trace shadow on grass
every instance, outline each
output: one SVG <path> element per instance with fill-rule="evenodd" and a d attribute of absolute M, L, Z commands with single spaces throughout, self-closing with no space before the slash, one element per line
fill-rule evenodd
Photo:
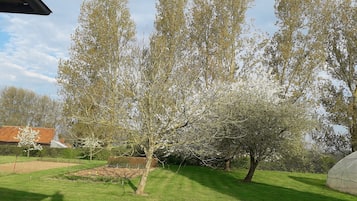
<path fill-rule="evenodd" d="M 0 188 L 0 200 L 3 201 L 40 201 L 50 197 L 51 201 L 63 201 L 63 196 L 60 192 L 56 192 L 55 194 L 51 196 L 43 194 L 35 193 L 28 192 L 5 188 Z"/>
<path fill-rule="evenodd" d="M 64 195 L 63 197 L 63 193 L 62 195 L 58 190 L 54 195 L 51 196 L 51 201 L 63 201 Z"/>
<path fill-rule="evenodd" d="M 323 188 L 327 188 L 325 184 L 325 180 L 320 179 L 316 179 L 303 177 L 290 176 L 288 177 L 299 182 L 310 185 L 319 187 Z"/>
<path fill-rule="evenodd" d="M 342 201 L 344 200 L 319 194 L 308 192 L 304 192 L 292 189 L 279 186 L 275 186 L 262 183 L 246 183 L 239 180 L 234 176 L 228 173 L 221 171 L 213 170 L 206 168 L 198 167 L 194 167 L 186 166 L 188 167 L 181 168 L 177 174 L 184 176 L 192 180 L 217 192 L 242 200 L 248 200 L 253 201 L 255 200 L 274 201 L 278 200 L 291 201 Z M 320 185 L 320 181 L 305 180 L 305 182 L 312 182 L 312 185 Z M 176 172 L 175 168 L 170 170 L 171 171 Z"/>
<path fill-rule="evenodd" d="M 137 189 L 137 188 L 132 182 L 130 179 L 127 179 L 128 184 L 131 188 L 133 191 L 134 193 Z"/>

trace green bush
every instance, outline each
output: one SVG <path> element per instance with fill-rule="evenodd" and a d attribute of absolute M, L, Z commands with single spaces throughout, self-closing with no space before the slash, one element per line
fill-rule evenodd
<path fill-rule="evenodd" d="M 240 168 L 247 169 L 249 168 L 249 160 L 250 160 L 248 156 L 239 156 L 232 160 L 231 165 L 233 168 L 237 168 L 242 169 Z"/>
<path fill-rule="evenodd" d="M 301 153 L 301 155 L 297 155 L 268 161 L 263 161 L 259 164 L 258 168 L 262 170 L 274 170 L 281 171 L 300 172 L 323 173 L 327 173 L 330 168 L 337 162 L 337 159 L 332 155 L 321 153 L 317 151 L 313 150 L 309 150 L 304 153 Z"/>
<path fill-rule="evenodd" d="M 146 160 L 146 158 L 144 157 L 109 157 L 108 162 L 108 166 L 111 167 L 116 167 L 135 168 L 141 168 L 139 169 L 145 168 Z M 154 158 L 151 164 L 151 167 L 156 167 L 158 163 L 158 160 Z"/>
<path fill-rule="evenodd" d="M 16 155 L 20 156 L 25 155 L 27 154 L 24 154 L 23 148 L 19 147 L 18 147 L 15 145 L 0 145 L 0 155 L 10 156 L 13 155 L 15 156 Z"/>
<path fill-rule="evenodd" d="M 78 149 L 74 149 L 68 148 L 65 149 L 53 148 L 43 146 L 43 148 L 41 151 L 37 150 L 34 150 L 30 151 L 30 156 L 33 157 L 44 157 L 59 158 L 63 158 L 74 159 L 79 158 L 81 153 L 82 153 L 82 150 Z M 22 156 L 26 156 L 26 154 L 23 148 L 22 147 L 18 147 L 15 145 L 0 145 L 0 155 L 8 156 L 15 155 Z"/>
<path fill-rule="evenodd" d="M 108 159 L 111 155 L 111 150 L 105 149 L 102 150 L 96 154 L 94 156 L 95 159 L 98 160 L 108 160 Z"/>
<path fill-rule="evenodd" d="M 121 147 L 116 147 L 109 149 L 105 149 L 105 148 L 101 150 L 97 153 L 93 155 L 93 159 L 98 160 L 103 160 L 107 161 L 110 156 L 127 156 L 131 153 L 127 147 L 125 146 L 119 146 Z M 87 148 L 77 148 L 75 149 L 79 151 L 78 157 L 84 159 L 89 159 L 89 149 Z"/>
<path fill-rule="evenodd" d="M 62 149 L 61 152 L 61 156 L 62 158 L 71 159 L 75 159 L 80 157 L 81 151 L 82 150 L 77 149 L 65 148 L 67 149 Z"/>

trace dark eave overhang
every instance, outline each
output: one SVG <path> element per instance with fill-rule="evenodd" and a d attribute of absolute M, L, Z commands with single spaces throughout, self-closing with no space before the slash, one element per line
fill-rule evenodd
<path fill-rule="evenodd" d="M 45 15 L 49 15 L 52 11 L 48 8 L 46 4 L 45 4 L 40 0 L 0 0 L 0 12 L 15 13 L 32 14 Z"/>

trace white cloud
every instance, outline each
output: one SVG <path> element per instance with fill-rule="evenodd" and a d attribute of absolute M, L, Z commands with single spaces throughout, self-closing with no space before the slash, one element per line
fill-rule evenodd
<path fill-rule="evenodd" d="M 0 41 L 2 44 L 0 50 L 0 87 L 9 86 L 14 86 L 29 89 L 41 94 L 55 97 L 57 92 L 56 81 L 58 59 L 68 57 L 68 52 L 71 42 L 71 36 L 76 28 L 82 0 L 43 0 L 53 12 L 48 16 L 13 14 L 0 13 L 1 31 L 8 36 L 8 41 Z M 137 31 L 142 37 L 149 35 L 152 29 L 155 15 L 155 5 L 154 0 L 130 0 L 130 9 L 133 14 L 132 17 L 138 25 Z"/>
<path fill-rule="evenodd" d="M 46 0 L 44 1 L 53 12 L 50 16 L 46 16 L 15 14 L 10 14 L 0 13 L 2 25 L 1 31 L 8 35 L 8 41 L 0 41 L 3 44 L 0 50 L 0 87 L 7 86 L 15 86 L 32 90 L 40 94 L 47 95 L 55 97 L 57 92 L 56 79 L 58 60 L 67 56 L 71 41 L 70 36 L 76 27 L 81 1 L 65 0 Z"/>

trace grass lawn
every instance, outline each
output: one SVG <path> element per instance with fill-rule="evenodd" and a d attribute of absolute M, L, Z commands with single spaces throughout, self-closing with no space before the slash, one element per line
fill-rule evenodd
<path fill-rule="evenodd" d="M 23 162 L 36 160 L 39 158 L 29 157 L 30 158 L 19 156 L 20 157 L 12 156 L 0 156 L 0 164 L 7 163 L 14 163 L 15 161 L 19 162 Z"/>
<path fill-rule="evenodd" d="M 320 174 L 311 174 L 265 171 L 258 171 L 253 179 L 254 183 L 243 183 L 239 181 L 245 176 L 246 170 L 238 170 L 228 173 L 201 167 L 183 167 L 176 173 L 177 166 L 170 166 L 166 168 L 158 168 L 151 172 L 146 189 L 148 195 L 143 197 L 134 195 L 134 190 L 139 180 L 138 178 L 122 183 L 107 183 L 83 181 L 72 181 L 59 178 L 55 176 L 78 170 L 90 168 L 105 164 L 103 161 L 82 162 L 79 166 L 66 167 L 23 174 L 16 174 L 0 175 L 0 201 L 101 201 L 118 200 L 129 201 L 133 200 L 164 201 L 191 201 L 239 200 L 246 201 L 276 201 L 280 200 L 289 201 L 357 201 L 357 197 L 328 189 L 325 185 L 325 181 L 326 175 Z M 5 161 L 2 157 L 0 155 L 0 161 Z"/>

